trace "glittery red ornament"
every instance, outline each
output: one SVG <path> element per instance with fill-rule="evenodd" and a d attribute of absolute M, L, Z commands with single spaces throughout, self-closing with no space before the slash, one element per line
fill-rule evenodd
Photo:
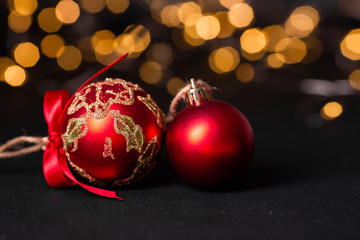
<path fill-rule="evenodd" d="M 82 88 L 76 95 L 65 111 L 64 116 L 61 120 L 61 137 L 65 154 L 70 165 L 78 174 L 93 183 L 100 185 L 110 184 L 115 185 L 125 185 L 144 177 L 153 167 L 155 162 L 154 157 L 160 149 L 165 128 L 164 115 L 149 94 L 148 94 L 136 84 L 119 79 L 109 79 L 90 84 Z"/>
<path fill-rule="evenodd" d="M 248 166 L 253 154 L 254 145 L 253 132 L 251 127 L 245 116 L 236 108 L 224 102 L 212 100 L 207 100 L 206 92 L 203 89 L 196 87 L 193 82 L 193 89 L 190 90 L 188 97 L 190 105 L 178 113 L 169 126 L 166 138 L 166 150 L 172 166 L 181 178 L 193 184 L 203 187 L 211 187 L 218 186 L 236 178 Z"/>

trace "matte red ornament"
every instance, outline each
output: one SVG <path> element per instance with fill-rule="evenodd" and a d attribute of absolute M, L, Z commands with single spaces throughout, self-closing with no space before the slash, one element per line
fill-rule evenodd
<path fill-rule="evenodd" d="M 193 81 L 193 88 L 189 91 L 188 98 L 190 105 L 178 113 L 174 119 L 169 125 L 166 138 L 166 148 L 171 164 L 180 177 L 186 181 L 201 187 L 213 187 L 221 185 L 234 179 L 246 169 L 249 164 L 253 154 L 254 144 L 253 131 L 246 117 L 236 108 L 224 102 L 212 100 L 207 100 L 207 96 L 204 89 L 196 87 Z"/>
<path fill-rule="evenodd" d="M 68 106 L 62 119 L 60 131 L 63 144 L 63 149 L 70 165 L 79 175 L 91 182 L 101 186 L 106 184 L 117 185 L 126 185 L 143 177 L 152 169 L 155 163 L 154 157 L 160 149 L 165 128 L 164 115 L 149 94 L 136 84 L 120 79 L 109 79 L 87 85 L 77 92 Z"/>

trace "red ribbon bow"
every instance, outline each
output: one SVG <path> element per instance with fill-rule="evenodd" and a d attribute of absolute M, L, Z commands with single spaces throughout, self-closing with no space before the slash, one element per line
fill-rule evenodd
<path fill-rule="evenodd" d="M 49 142 L 47 143 L 43 157 L 43 170 L 45 178 L 49 186 L 53 188 L 64 188 L 73 186 L 77 184 L 88 191 L 104 197 L 113 198 L 123 200 L 116 195 L 116 192 L 93 187 L 78 181 L 71 172 L 68 166 L 65 154 L 62 148 L 60 132 L 60 125 L 63 114 L 69 104 L 72 100 L 74 96 L 69 100 L 69 94 L 67 90 L 57 90 L 55 91 L 46 91 L 44 98 L 44 111 L 45 119 L 48 125 L 48 138 Z M 109 65 L 105 67 L 90 78 L 78 89 L 78 91 L 88 84 L 98 76 L 113 66 L 127 56 L 127 54 L 125 54 Z"/>

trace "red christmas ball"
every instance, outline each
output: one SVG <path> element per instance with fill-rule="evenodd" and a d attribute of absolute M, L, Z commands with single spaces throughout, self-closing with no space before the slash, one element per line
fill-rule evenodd
<path fill-rule="evenodd" d="M 110 184 L 117 185 L 124 185 L 140 179 L 152 169 L 155 163 L 154 157 L 160 149 L 165 128 L 164 114 L 149 95 L 136 84 L 119 79 L 109 79 L 88 85 L 78 92 L 67 109 L 65 115 L 61 121 L 61 136 L 63 143 L 63 149 L 70 165 L 78 174 L 93 183 L 100 185 Z"/>
<path fill-rule="evenodd" d="M 248 166 L 253 154 L 254 144 L 253 131 L 246 117 L 236 108 L 224 102 L 212 100 L 207 101 L 202 101 L 197 105 L 191 105 L 179 112 L 171 123 L 168 128 L 166 139 L 166 146 L 168 157 L 173 167 L 180 177 L 186 181 L 201 187 L 213 187 L 221 185 L 232 180 L 242 172 Z"/>

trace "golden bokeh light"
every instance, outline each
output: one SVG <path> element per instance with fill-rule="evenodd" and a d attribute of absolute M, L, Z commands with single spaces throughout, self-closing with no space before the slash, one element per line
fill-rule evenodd
<path fill-rule="evenodd" d="M 140 67 L 139 72 L 140 78 L 145 82 L 149 84 L 155 84 L 159 82 L 162 76 L 162 69 L 161 65 L 154 61 L 147 61 Z"/>
<path fill-rule="evenodd" d="M 196 24 L 196 31 L 199 36 L 205 40 L 208 40 L 216 38 L 220 31 L 220 24 L 218 19 L 213 16 L 209 15 L 208 16 L 204 16 L 199 19 Z"/>
<path fill-rule="evenodd" d="M 187 25 L 183 30 L 183 38 L 185 42 L 191 46 L 195 47 L 198 46 L 203 45 L 206 41 L 198 35 L 196 29 L 196 25 Z"/>
<path fill-rule="evenodd" d="M 38 21 L 39 27 L 43 30 L 48 33 L 52 33 L 57 31 L 61 28 L 62 24 L 62 22 L 57 19 L 55 11 L 55 8 L 45 8 L 43 9 L 42 9 L 38 16 Z"/>
<path fill-rule="evenodd" d="M 267 37 L 260 29 L 256 28 L 251 28 L 253 29 L 248 29 L 241 35 L 240 40 L 241 48 L 246 52 L 250 54 L 254 54 L 262 51 L 266 47 L 267 43 Z"/>
<path fill-rule="evenodd" d="M 231 7 L 232 9 L 233 5 L 240 3 L 244 2 L 242 1 L 244 0 L 219 0 L 220 4 L 226 8 L 230 9 Z"/>
<path fill-rule="evenodd" d="M 61 47 L 57 53 L 57 64 L 63 69 L 67 71 L 69 71 L 74 70 L 78 68 L 82 61 L 82 58 L 81 53 L 76 47 L 69 45 L 67 46 L 63 46 L 62 49 Z"/>
<path fill-rule="evenodd" d="M 0 57 L 0 81 L 5 81 L 5 77 L 4 74 L 6 69 L 10 66 L 15 64 L 15 62 L 9 58 L 7 57 Z"/>
<path fill-rule="evenodd" d="M 28 30 L 32 23 L 32 16 L 30 15 L 22 15 L 15 11 L 11 11 L 9 15 L 8 16 L 8 25 L 9 27 L 13 32 L 20 33 L 26 32 Z"/>
<path fill-rule="evenodd" d="M 167 90 L 170 94 L 174 96 L 178 93 L 179 89 L 180 89 L 185 86 L 185 82 L 180 78 L 176 77 L 172 77 L 174 78 L 170 78 L 166 85 Z"/>
<path fill-rule="evenodd" d="M 65 43 L 63 38 L 60 36 L 56 34 L 52 34 L 44 37 L 41 42 L 40 45 L 41 50 L 44 55 L 50 58 L 56 58 L 57 53 L 59 49 L 63 47 Z"/>
<path fill-rule="evenodd" d="M 92 38 L 92 45 L 96 53 L 102 55 L 106 55 L 111 54 L 114 50 L 115 49 L 114 42 L 116 35 L 110 31 L 108 30 L 100 30 L 95 33 Z"/>
<path fill-rule="evenodd" d="M 75 22 L 79 18 L 80 14 L 80 10 L 79 6 L 76 2 L 68 0 L 63 0 L 59 1 L 55 8 L 56 17 L 62 22 L 65 24 L 71 24 Z"/>
<path fill-rule="evenodd" d="M 125 52 L 129 53 L 130 58 L 139 56 L 139 54 L 145 50 L 148 46 L 149 45 L 151 40 L 150 33 L 144 26 L 136 24 L 128 26 L 125 30 L 124 33 L 120 35 L 116 38 L 114 43 L 115 45 L 115 50 L 120 54 Z"/>
<path fill-rule="evenodd" d="M 354 70 L 350 75 L 349 78 L 349 82 L 351 86 L 355 89 L 360 91 L 360 69 L 358 69 Z"/>
<path fill-rule="evenodd" d="M 95 57 L 98 62 L 105 66 L 106 66 L 113 62 L 114 61 L 123 54 L 119 54 L 115 51 L 110 54 L 104 55 L 103 55 L 95 52 Z"/>
<path fill-rule="evenodd" d="M 170 45 L 166 43 L 156 43 L 155 45 L 154 43 L 148 51 L 148 57 L 154 61 L 160 64 L 164 67 L 165 67 L 169 66 L 172 62 L 173 58 L 173 55 L 172 50 Z"/>
<path fill-rule="evenodd" d="M 96 13 L 100 12 L 105 8 L 106 4 L 106 0 L 95 0 L 97 1 L 91 0 L 80 0 L 79 2 L 81 7 L 87 12 L 90 13 Z"/>
<path fill-rule="evenodd" d="M 31 67 L 35 65 L 38 61 L 40 57 L 39 51 L 37 46 L 30 42 L 24 42 L 15 46 L 13 53 L 15 61 L 19 64 L 24 67 Z"/>
<path fill-rule="evenodd" d="M 228 13 L 229 22 L 233 25 L 238 28 L 242 28 L 246 27 L 250 25 L 254 18 L 254 13 L 252 7 L 245 3 L 237 3 L 239 4 L 232 5 Z"/>
<path fill-rule="evenodd" d="M 338 117 L 342 114 L 343 110 L 343 108 L 341 104 L 337 102 L 333 101 L 331 102 L 329 102 L 324 105 L 320 112 L 321 117 L 325 120 L 332 120 Z"/>
<path fill-rule="evenodd" d="M 360 28 L 352 30 L 344 37 L 340 44 L 341 51 L 344 56 L 352 60 L 360 60 Z"/>
<path fill-rule="evenodd" d="M 216 36 L 219 38 L 226 38 L 232 36 L 235 30 L 235 28 L 229 21 L 227 12 L 223 11 L 222 11 L 214 14 L 214 18 L 215 16 L 218 20 L 220 24 L 220 31 L 218 35 Z"/>
<path fill-rule="evenodd" d="M 253 61 L 260 60 L 265 54 L 266 53 L 265 50 L 263 50 L 259 52 L 252 54 L 251 54 L 247 52 L 242 49 L 241 50 L 241 55 L 246 59 L 250 61 Z"/>
<path fill-rule="evenodd" d="M 17 87 L 24 85 L 27 79 L 27 75 L 25 70 L 19 66 L 17 65 L 12 65 L 7 68 L 4 73 L 5 80 L 10 86 Z"/>
<path fill-rule="evenodd" d="M 273 53 L 267 56 L 266 61 L 267 66 L 271 67 L 272 68 L 278 68 L 282 67 L 285 63 L 285 58 L 283 54 L 279 53 Z"/>
<path fill-rule="evenodd" d="M 185 25 L 194 25 L 197 21 L 202 16 L 201 12 L 201 7 L 197 4 L 194 2 L 184 2 L 179 5 L 178 14 L 179 20 Z"/>
<path fill-rule="evenodd" d="M 296 37 L 300 38 L 308 36 L 314 29 L 317 25 L 319 21 L 319 14 L 317 10 L 310 6 L 303 6 L 296 8 L 290 15 L 288 19 L 286 20 L 285 24 L 285 28 L 288 34 L 294 37 Z"/>
<path fill-rule="evenodd" d="M 288 36 L 284 28 L 280 25 L 270 25 L 272 26 L 265 27 L 263 30 L 263 31 L 267 36 L 268 42 L 266 46 L 266 50 L 271 52 L 275 52 L 275 47 L 278 42 L 283 39 L 288 37 Z"/>
<path fill-rule="evenodd" d="M 162 23 L 169 27 L 176 27 L 180 25 L 180 21 L 178 13 L 179 13 L 179 7 L 176 5 L 168 5 L 164 7 L 160 15 Z"/>
<path fill-rule="evenodd" d="M 275 46 L 275 50 L 285 56 L 285 63 L 289 64 L 293 64 L 301 62 L 303 60 L 307 53 L 306 45 L 302 40 L 295 38 L 284 38 Z"/>
<path fill-rule="evenodd" d="M 247 83 L 252 81 L 255 75 L 255 71 L 253 66 L 251 64 L 247 63 L 242 63 L 244 64 L 241 64 L 237 67 L 236 72 L 235 70 L 237 80 L 238 80 L 243 83 Z"/>
<path fill-rule="evenodd" d="M 223 47 L 215 50 L 210 54 L 209 59 L 209 65 L 211 69 L 217 73 L 224 73 L 232 71 L 236 68 L 240 61 L 240 57 L 238 51 L 232 47 L 228 46 L 229 47 Z"/>
<path fill-rule="evenodd" d="M 125 12 L 129 5 L 129 0 L 106 0 L 107 8 L 112 12 L 116 14 L 119 14 Z"/>
<path fill-rule="evenodd" d="M 38 5 L 37 0 L 13 0 L 13 6 L 15 11 L 21 15 L 29 15 L 33 14 L 35 10 L 36 10 Z"/>

